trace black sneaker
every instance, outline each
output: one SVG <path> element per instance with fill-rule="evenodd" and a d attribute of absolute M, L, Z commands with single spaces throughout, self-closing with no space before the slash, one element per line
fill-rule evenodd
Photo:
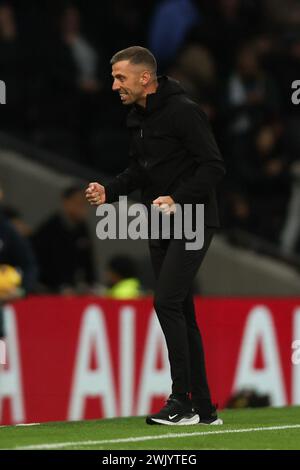
<path fill-rule="evenodd" d="M 223 424 L 223 420 L 220 418 L 218 418 L 217 412 L 217 408 L 215 407 L 214 406 L 210 414 L 204 414 L 200 412 L 202 411 L 193 408 L 193 411 L 198 414 L 200 418 L 199 423 L 199 424 L 208 425 L 221 425 Z"/>
<path fill-rule="evenodd" d="M 199 423 L 199 415 L 193 411 L 192 406 L 191 400 L 187 397 L 186 401 L 181 401 L 176 398 L 171 394 L 164 406 L 158 413 L 151 415 L 147 416 L 146 421 L 147 424 L 183 425 L 193 425 Z"/>

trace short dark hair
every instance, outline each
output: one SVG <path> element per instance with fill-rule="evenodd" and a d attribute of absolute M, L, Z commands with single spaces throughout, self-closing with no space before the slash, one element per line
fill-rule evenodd
<path fill-rule="evenodd" d="M 113 65 L 118 62 L 125 60 L 129 60 L 133 64 L 137 65 L 139 64 L 143 64 L 149 67 L 152 72 L 156 74 L 157 70 L 157 64 L 156 60 L 154 56 L 149 49 L 139 46 L 133 46 L 122 50 L 114 54 L 110 61 L 111 65 Z"/>

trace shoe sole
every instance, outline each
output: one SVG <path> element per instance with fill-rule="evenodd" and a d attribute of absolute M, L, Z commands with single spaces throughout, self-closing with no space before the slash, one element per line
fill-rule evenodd
<path fill-rule="evenodd" d="M 223 425 L 223 420 L 219 418 L 215 420 L 210 423 L 202 422 L 201 423 L 201 419 L 199 423 L 200 424 L 205 426 L 212 425 Z"/>
<path fill-rule="evenodd" d="M 171 425 L 178 425 L 176 426 L 185 425 L 192 425 L 199 424 L 200 417 L 198 416 L 200 415 L 196 415 L 191 418 L 183 418 L 179 421 L 178 422 L 174 422 L 166 420 L 155 418 L 147 418 L 146 421 L 147 424 L 152 424 Z"/>

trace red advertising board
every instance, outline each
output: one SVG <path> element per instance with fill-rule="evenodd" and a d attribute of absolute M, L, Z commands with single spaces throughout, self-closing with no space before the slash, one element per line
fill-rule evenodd
<path fill-rule="evenodd" d="M 164 339 L 150 298 L 128 302 L 89 297 L 78 298 L 34 297 L 16 303 L 5 308 L 5 319 L 7 331 L 6 348 L 6 366 L 0 366 L 0 424 L 5 424 L 87 419 L 119 416 L 144 415 L 160 407 L 170 392 L 170 378 L 168 358 Z M 251 387 L 262 393 L 269 394 L 274 406 L 300 403 L 300 299 L 279 299 L 195 298 L 198 320 L 205 346 L 208 375 L 214 401 L 222 408 L 230 396 L 239 389 Z"/>

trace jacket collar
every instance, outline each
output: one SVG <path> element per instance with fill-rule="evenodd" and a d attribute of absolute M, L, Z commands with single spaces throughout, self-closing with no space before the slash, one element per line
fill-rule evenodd
<path fill-rule="evenodd" d="M 169 97 L 176 94 L 180 94 L 184 93 L 184 91 L 180 84 L 175 80 L 167 76 L 158 76 L 158 86 L 156 92 L 151 94 L 148 94 L 146 98 L 146 106 L 144 107 L 134 104 L 127 117 L 127 127 L 135 127 L 139 126 L 141 121 L 147 116 L 153 113 L 159 109 L 164 106 Z"/>

